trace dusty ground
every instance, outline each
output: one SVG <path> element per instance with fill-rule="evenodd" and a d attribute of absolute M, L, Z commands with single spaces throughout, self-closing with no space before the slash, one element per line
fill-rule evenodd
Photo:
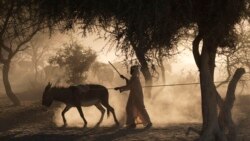
<path fill-rule="evenodd" d="M 45 111 L 39 102 L 24 101 L 21 107 L 13 107 L 9 104 L 10 102 L 5 98 L 0 98 L 0 141 L 10 140 L 17 141 L 22 141 L 20 140 L 28 141 L 32 140 L 37 141 L 52 141 L 69 140 L 74 141 L 91 140 L 110 141 L 108 140 L 121 141 L 133 141 L 137 140 L 162 141 L 191 141 L 198 136 L 194 134 L 192 134 L 186 138 L 185 133 L 187 128 L 191 126 L 194 127 L 199 128 L 200 124 L 191 123 L 185 124 L 171 124 L 163 128 L 153 128 L 145 130 L 143 129 L 127 130 L 119 128 L 113 127 L 89 128 L 85 129 L 79 128 L 67 128 L 57 127 L 52 121 L 54 113 L 52 109 L 48 111 Z M 250 105 L 249 107 L 250 97 L 248 96 L 239 96 L 235 106 L 238 108 L 242 116 L 238 119 L 238 129 L 239 141 L 250 141 Z"/>

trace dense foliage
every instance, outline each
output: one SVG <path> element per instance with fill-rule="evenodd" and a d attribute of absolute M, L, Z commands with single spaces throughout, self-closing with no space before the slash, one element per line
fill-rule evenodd
<path fill-rule="evenodd" d="M 89 49 L 85 49 L 80 45 L 76 43 L 71 43 L 73 44 L 65 44 L 63 48 L 58 51 L 55 56 L 54 56 L 49 59 L 49 63 L 53 65 L 58 65 L 62 70 L 65 69 L 66 71 L 66 82 L 76 84 L 84 82 L 87 78 L 87 73 L 91 65 L 95 60 L 97 56 L 96 57 L 96 53 L 93 50 Z"/>

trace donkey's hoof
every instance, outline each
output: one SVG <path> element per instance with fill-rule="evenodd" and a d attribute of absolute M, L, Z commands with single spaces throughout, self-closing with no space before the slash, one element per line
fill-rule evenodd
<path fill-rule="evenodd" d="M 93 127 L 95 128 L 99 128 L 100 126 L 100 124 L 97 124 Z"/>
<path fill-rule="evenodd" d="M 86 123 L 83 127 L 83 128 L 87 128 L 87 124 Z"/>
<path fill-rule="evenodd" d="M 61 126 L 61 128 L 65 128 L 69 125 L 65 124 L 64 124 Z"/>

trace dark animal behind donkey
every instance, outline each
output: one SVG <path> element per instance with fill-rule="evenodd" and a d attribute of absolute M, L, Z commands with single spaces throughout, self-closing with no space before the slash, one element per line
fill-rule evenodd
<path fill-rule="evenodd" d="M 109 94 L 107 88 L 101 85 L 89 84 L 83 85 L 79 85 L 67 87 L 52 87 L 51 83 L 48 83 L 43 93 L 42 104 L 48 107 L 51 105 L 54 100 L 62 102 L 66 104 L 66 106 L 62 112 L 62 116 L 65 127 L 67 124 L 67 120 L 66 122 L 65 114 L 70 108 L 75 107 L 76 107 L 80 115 L 84 122 L 84 127 L 88 126 L 87 125 L 87 122 L 84 116 L 81 106 L 85 107 L 95 105 L 101 113 L 101 117 L 96 125 L 96 127 L 100 125 L 103 120 L 104 115 L 106 110 L 102 107 L 104 106 L 107 110 L 107 115 L 109 116 L 110 111 L 111 112 L 113 116 L 115 122 L 118 127 L 119 123 L 116 117 L 114 109 L 109 104 Z"/>

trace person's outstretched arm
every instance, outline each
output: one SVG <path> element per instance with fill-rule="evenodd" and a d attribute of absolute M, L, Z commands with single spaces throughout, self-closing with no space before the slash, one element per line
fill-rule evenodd
<path fill-rule="evenodd" d="M 125 91 L 130 90 L 130 89 L 132 85 L 132 81 L 126 78 L 126 85 L 124 86 L 114 88 L 115 90 L 119 90 L 121 92 Z"/>
<path fill-rule="evenodd" d="M 122 75 L 120 75 L 121 78 L 126 80 L 126 84 L 128 85 L 129 81 L 129 79 Z"/>

